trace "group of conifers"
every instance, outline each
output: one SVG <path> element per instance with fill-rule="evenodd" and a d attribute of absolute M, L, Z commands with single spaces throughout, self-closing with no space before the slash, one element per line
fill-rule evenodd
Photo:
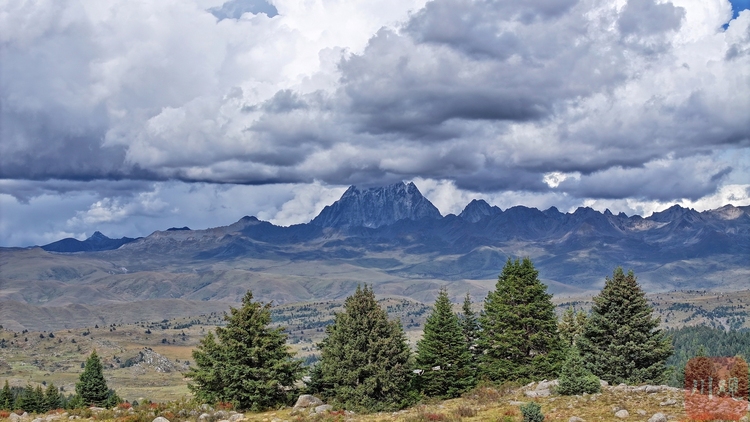
<path fill-rule="evenodd" d="M 343 312 L 336 314 L 333 324 L 326 327 L 326 336 L 319 345 L 320 361 L 311 367 L 303 388 L 336 406 L 357 411 L 380 411 L 404 408 L 426 397 L 446 398 L 457 397 L 482 381 L 502 383 L 559 378 L 558 393 L 569 394 L 599 391 L 599 379 L 614 383 L 657 383 L 662 381 L 667 369 L 665 363 L 672 352 L 671 342 L 658 327 L 658 323 L 633 273 L 617 268 L 596 297 L 590 312 L 567 310 L 559 322 L 554 311 L 554 305 L 529 258 L 521 260 L 508 260 L 499 277 L 494 291 L 489 292 L 478 315 L 473 312 L 468 293 L 460 314 L 454 313 L 446 290 L 442 288 L 424 327 L 424 334 L 413 355 L 399 320 L 391 320 L 377 302 L 371 286 L 358 287 L 355 293 L 346 299 Z M 283 328 L 271 328 L 270 305 L 253 301 L 253 293 L 247 292 L 239 309 L 232 308 L 225 317 L 227 324 L 204 337 L 193 353 L 195 364 L 187 376 L 191 379 L 189 387 L 198 399 L 209 403 L 232 402 L 237 409 L 256 410 L 275 408 L 289 403 L 299 391 L 295 386 L 305 373 L 302 363 L 288 349 Z"/>
<path fill-rule="evenodd" d="M 666 370 L 665 362 L 672 352 L 671 341 L 658 329 L 659 319 L 652 316 L 652 311 L 633 273 L 616 268 L 597 297 L 589 314 L 568 309 L 559 321 L 554 312 L 554 305 L 529 258 L 521 260 L 508 260 L 493 291 L 486 297 L 482 311 L 477 316 L 467 293 L 461 313 L 455 314 L 446 289 L 440 290 L 414 355 L 411 351 L 399 320 L 389 320 L 387 313 L 378 305 L 371 287 L 358 287 L 355 293 L 346 299 L 343 312 L 336 314 L 333 324 L 326 327 L 326 337 L 319 345 L 320 361 L 307 370 L 289 349 L 283 328 L 271 328 L 271 305 L 254 301 L 252 292 L 246 292 L 240 308 L 232 308 L 224 317 L 227 324 L 204 337 L 193 353 L 195 364 L 187 375 L 191 380 L 188 386 L 198 400 L 209 403 L 230 402 L 239 410 L 263 410 L 289 404 L 299 392 L 299 382 L 307 372 L 304 389 L 339 407 L 360 411 L 378 411 L 404 408 L 425 397 L 446 398 L 457 397 L 482 381 L 502 383 L 559 378 L 558 393 L 570 394 L 599 392 L 600 379 L 613 383 L 657 383 L 663 380 Z M 94 351 L 88 360 L 68 406 L 87 405 L 111 406 L 122 400 L 106 386 L 99 358 Z M 6 386 L 0 393 L 0 408 L 28 408 L 32 411 L 43 411 L 45 406 L 58 406 L 63 399 L 50 390 L 44 395 L 40 388 L 13 396 Z"/>

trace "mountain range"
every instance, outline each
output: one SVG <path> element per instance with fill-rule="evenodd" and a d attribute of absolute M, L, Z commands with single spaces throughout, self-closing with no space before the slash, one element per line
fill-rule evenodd
<path fill-rule="evenodd" d="M 52 319 L 83 307 L 93 316 L 110 306 L 128 304 L 135 311 L 140 306 L 157 307 L 166 301 L 194 312 L 196 304 L 208 302 L 206 309 L 239 301 L 247 289 L 252 289 L 257 298 L 282 303 L 344 298 L 361 283 L 372 284 L 377 294 L 431 303 L 438 289 L 445 285 L 457 301 L 468 291 L 479 302 L 493 286 L 507 258 L 530 257 L 550 291 L 559 295 L 589 294 L 599 289 L 616 266 L 633 269 L 647 292 L 686 289 L 738 290 L 745 288 L 750 277 L 750 207 L 725 206 L 714 210 L 699 212 L 676 205 L 645 218 L 581 208 L 571 213 L 518 206 L 503 210 L 482 200 L 471 201 L 460 214 L 443 216 L 413 183 L 402 183 L 366 190 L 351 186 L 339 200 L 326 208 L 309 223 L 283 227 L 247 216 L 230 225 L 203 230 L 173 228 L 141 238 L 110 239 L 98 232 L 85 241 L 66 239 L 36 248 L 0 248 L 0 319 L 24 327 L 41 324 L 30 314 L 43 312 Z"/>

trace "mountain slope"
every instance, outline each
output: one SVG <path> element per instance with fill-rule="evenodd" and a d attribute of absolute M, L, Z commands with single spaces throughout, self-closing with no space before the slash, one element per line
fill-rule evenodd
<path fill-rule="evenodd" d="M 730 290 L 745 288 L 750 275 L 750 208 L 728 206 L 702 213 L 677 206 L 645 218 L 581 208 L 571 213 L 517 206 L 503 211 L 480 200 L 472 201 L 460 215 L 440 216 L 436 208 L 412 185 L 399 184 L 381 188 L 361 190 L 353 187 L 308 224 L 281 227 L 247 216 L 232 224 L 204 230 L 164 230 L 126 243 L 116 249 L 51 254 L 41 249 L 0 248 L 0 302 L 12 301 L 38 307 L 61 307 L 73 304 L 100 306 L 163 299 L 238 302 L 249 288 L 260 299 L 282 303 L 345 298 L 361 283 L 371 284 L 377 294 L 431 303 L 442 285 L 459 301 L 467 291 L 479 302 L 492 287 L 507 258 L 530 257 L 553 294 L 576 294 L 598 290 L 617 265 L 634 270 L 645 290 L 653 292 L 677 289 Z"/>
<path fill-rule="evenodd" d="M 136 240 L 136 239 L 125 237 L 118 239 L 112 239 L 104 235 L 97 230 L 93 235 L 83 241 L 72 238 L 66 238 L 40 247 L 46 251 L 55 252 L 65 252 L 67 253 L 74 252 L 103 251 L 116 249 L 123 245 Z"/>

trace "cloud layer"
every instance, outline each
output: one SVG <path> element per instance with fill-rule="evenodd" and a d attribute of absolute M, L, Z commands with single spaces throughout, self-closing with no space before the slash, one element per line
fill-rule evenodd
<path fill-rule="evenodd" d="M 156 217 L 178 208 L 194 183 L 200 192 L 244 192 L 248 195 L 266 195 L 263 184 L 280 193 L 263 208 L 255 198 L 245 197 L 245 214 L 260 213 L 289 225 L 313 216 L 318 203 L 348 184 L 373 185 L 411 179 L 455 190 L 440 211 L 453 213 L 460 197 L 522 198 L 534 202 L 619 204 L 623 211 L 638 211 L 636 204 L 696 203 L 731 190 L 739 202 L 748 201 L 750 150 L 750 10 L 735 15 L 727 0 L 530 0 L 522 2 L 507 0 L 389 0 L 359 4 L 350 1 L 174 0 L 151 2 L 62 0 L 55 2 L 10 0 L 0 8 L 0 177 L 4 203 L 31 207 L 48 197 L 70 205 L 74 213 L 48 232 L 87 233 L 104 218 Z M 6 233 L 0 244 L 18 244 L 10 234 Z"/>

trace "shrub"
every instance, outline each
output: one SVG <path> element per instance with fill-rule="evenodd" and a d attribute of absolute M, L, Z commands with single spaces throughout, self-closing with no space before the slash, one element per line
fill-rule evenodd
<path fill-rule="evenodd" d="M 600 380 L 584 367 L 584 363 L 576 347 L 572 347 L 562 369 L 557 388 L 557 393 L 564 395 L 576 395 L 584 393 L 592 394 L 601 391 Z"/>
<path fill-rule="evenodd" d="M 534 402 L 530 402 L 520 407 L 521 412 L 523 416 L 523 422 L 544 422 L 544 416 L 541 411 L 541 407 L 538 403 Z"/>

